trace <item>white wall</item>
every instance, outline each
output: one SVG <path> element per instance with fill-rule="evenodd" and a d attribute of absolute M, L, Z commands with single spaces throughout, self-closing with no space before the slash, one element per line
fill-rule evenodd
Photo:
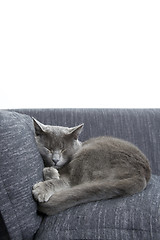
<path fill-rule="evenodd" d="M 123 0 L 101 1 L 76 0 L 38 1 L 31 0 L 9 1 L 0 1 L 0 108 L 75 107 L 160 107 L 160 89 L 159 85 L 160 79 L 160 1 Z"/>

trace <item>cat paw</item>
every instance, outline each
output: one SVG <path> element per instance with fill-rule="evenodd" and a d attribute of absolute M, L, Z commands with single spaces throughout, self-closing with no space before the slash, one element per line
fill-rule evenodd
<path fill-rule="evenodd" d="M 59 175 L 58 170 L 52 167 L 45 167 L 43 170 L 43 172 L 44 180 L 57 179 L 59 179 Z"/>
<path fill-rule="evenodd" d="M 47 202 L 52 195 L 53 195 L 53 191 L 52 190 L 47 188 L 46 183 L 47 182 L 40 182 L 36 184 L 33 187 L 32 193 L 36 201 L 41 202 Z"/>

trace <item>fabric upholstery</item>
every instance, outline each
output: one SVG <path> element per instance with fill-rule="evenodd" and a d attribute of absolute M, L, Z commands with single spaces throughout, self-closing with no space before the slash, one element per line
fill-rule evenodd
<path fill-rule="evenodd" d="M 5 224 L 2 216 L 0 212 L 0 239 L 3 240 L 9 240 L 10 239 L 9 236 L 6 225 Z"/>
<path fill-rule="evenodd" d="M 32 119 L 28 116 L 10 112 L 4 111 L 0 111 L 0 204 L 1 222 L 3 219 L 3 225 L 1 225 L 1 233 L 4 239 L 8 239 L 8 233 L 11 239 L 22 240 L 20 239 L 28 240 L 32 239 L 40 224 L 42 217 L 37 215 L 37 207 L 31 193 L 31 189 L 34 183 L 42 180 L 42 175 L 43 161 L 39 153 L 35 142 L 33 126 Z M 6 226 L 4 229 L 4 222 Z"/>
<path fill-rule="evenodd" d="M 40 227 L 35 239 L 38 240 L 74 240 L 78 239 L 107 240 L 156 240 L 160 239 L 160 212 L 156 210 L 160 208 L 160 193 L 159 189 L 160 183 L 160 176 L 153 176 L 146 190 L 141 193 L 128 197 L 90 203 L 71 208 L 55 216 L 50 216 L 45 218 Z"/>

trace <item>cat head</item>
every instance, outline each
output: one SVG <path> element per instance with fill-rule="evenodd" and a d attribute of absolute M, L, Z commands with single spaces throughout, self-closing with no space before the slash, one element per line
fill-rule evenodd
<path fill-rule="evenodd" d="M 79 125 L 71 128 L 66 127 L 58 126 L 45 125 L 41 123 L 34 118 L 33 119 L 35 131 L 35 136 L 37 144 L 39 151 L 43 158 L 45 167 L 49 167 L 52 166 L 58 169 L 62 167 L 64 165 L 72 160 L 72 156 L 81 148 L 81 143 L 78 139 L 79 136 L 82 130 L 84 124 Z"/>

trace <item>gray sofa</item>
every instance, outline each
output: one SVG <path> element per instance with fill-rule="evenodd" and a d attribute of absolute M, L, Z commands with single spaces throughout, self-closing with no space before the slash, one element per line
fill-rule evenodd
<path fill-rule="evenodd" d="M 107 240 L 160 240 L 160 134 L 160 109 L 23 109 L 17 110 L 0 111 L 0 239 L 5 240 L 9 239 L 16 240 L 29 240 L 33 239 L 40 240 L 66 240 L 70 239 Z M 42 180 L 43 161 L 37 149 L 35 141 L 33 123 L 30 116 L 34 117 L 45 124 L 72 126 L 84 123 L 84 129 L 81 135 L 81 140 L 83 141 L 91 137 L 103 135 L 113 136 L 127 140 L 135 144 L 146 154 L 150 162 L 152 170 L 152 177 L 146 189 L 142 192 L 129 197 L 89 203 L 77 206 L 69 209 L 54 216 L 45 216 L 37 213 L 37 206 L 32 196 L 31 191 L 33 184 Z"/>

